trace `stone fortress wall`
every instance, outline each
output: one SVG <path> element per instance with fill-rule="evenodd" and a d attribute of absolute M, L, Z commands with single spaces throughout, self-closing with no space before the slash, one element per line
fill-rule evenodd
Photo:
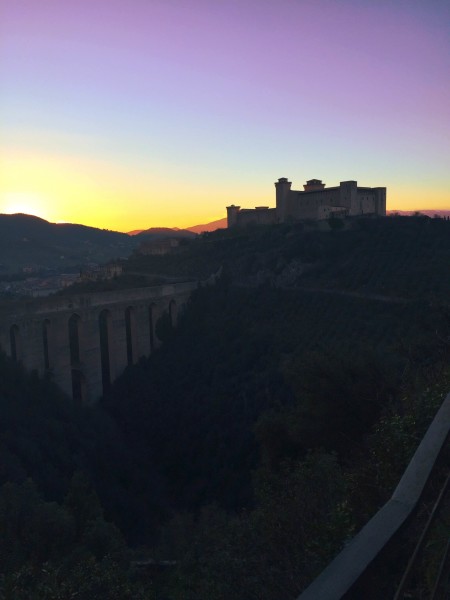
<path fill-rule="evenodd" d="M 65 392 L 77 401 L 93 404 L 129 364 L 135 364 L 141 356 L 148 357 L 161 343 L 155 332 L 155 325 L 162 313 L 167 312 L 172 325 L 176 325 L 178 315 L 192 293 L 198 286 L 198 281 L 109 292 L 87 293 L 74 296 L 57 296 L 20 302 L 0 310 L 0 348 L 30 371 L 36 370 L 40 376 L 48 375 Z"/>
<path fill-rule="evenodd" d="M 290 189 L 292 184 L 287 178 L 281 178 L 275 183 L 276 193 L 276 208 L 260 207 L 253 209 L 242 209 L 238 206 L 232 205 L 227 207 L 228 227 L 241 227 L 251 224 L 266 224 L 305 220 L 321 220 L 336 217 L 367 215 L 386 216 L 386 187 L 358 187 L 357 181 L 344 181 L 338 186 L 326 188 L 325 184 L 320 180 L 315 179 L 307 181 L 302 192 Z"/>

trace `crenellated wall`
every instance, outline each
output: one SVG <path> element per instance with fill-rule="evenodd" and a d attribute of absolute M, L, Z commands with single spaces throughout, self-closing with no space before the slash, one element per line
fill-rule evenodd
<path fill-rule="evenodd" d="M 317 221 L 337 217 L 368 215 L 386 216 L 386 187 L 358 187 L 357 182 L 352 180 L 340 182 L 339 186 L 327 187 L 321 180 L 315 179 L 307 181 L 303 191 L 291 189 L 292 184 L 287 178 L 283 177 L 275 181 L 276 195 L 276 208 L 260 207 L 253 209 L 243 209 L 239 206 L 232 205 L 227 207 L 228 228 L 239 227 L 244 227 L 250 224 L 262 224 L 281 223 L 293 221 L 312 220 Z"/>
<path fill-rule="evenodd" d="M 0 347 L 12 358 L 21 362 L 27 370 L 36 370 L 41 376 L 48 374 L 61 389 L 78 401 L 93 404 L 129 364 L 134 364 L 143 356 L 148 357 L 161 343 L 156 334 L 155 327 L 157 321 L 165 311 L 169 315 L 173 326 L 190 295 L 198 286 L 197 281 L 118 291 L 80 294 L 75 296 L 58 296 L 42 299 L 21 301 L 0 310 Z"/>

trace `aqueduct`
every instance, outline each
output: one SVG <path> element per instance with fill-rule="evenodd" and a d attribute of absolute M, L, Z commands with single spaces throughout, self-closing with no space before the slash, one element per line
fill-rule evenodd
<path fill-rule="evenodd" d="M 5 307 L 0 311 L 0 347 L 14 360 L 22 363 L 27 370 L 36 370 L 41 376 L 50 375 L 55 383 L 75 400 L 92 404 L 128 366 L 135 363 L 141 356 L 149 356 L 160 343 L 155 331 L 155 323 L 164 312 L 168 314 L 173 327 L 176 323 L 178 314 L 197 285 L 197 281 L 109 292 L 85 293 L 72 296 L 55 296 L 43 299 L 21 301 Z"/>

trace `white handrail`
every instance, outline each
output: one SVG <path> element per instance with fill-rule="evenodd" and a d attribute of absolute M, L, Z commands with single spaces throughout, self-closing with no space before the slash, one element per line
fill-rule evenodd
<path fill-rule="evenodd" d="M 404 473 L 391 498 L 374 516 L 296 600 L 339 600 L 348 591 L 383 548 L 411 513 L 418 501 L 428 478 L 450 430 L 450 392 L 442 404 Z"/>

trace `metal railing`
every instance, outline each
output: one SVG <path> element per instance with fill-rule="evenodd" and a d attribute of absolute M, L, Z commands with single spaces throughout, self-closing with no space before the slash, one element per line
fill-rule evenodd
<path fill-rule="evenodd" d="M 297 599 L 300 600 L 340 600 L 353 586 L 372 562 L 379 554 L 413 511 L 417 504 L 432 470 L 450 431 L 450 394 L 448 394 L 437 413 L 404 473 L 390 500 L 386 503 L 339 554 Z"/>

